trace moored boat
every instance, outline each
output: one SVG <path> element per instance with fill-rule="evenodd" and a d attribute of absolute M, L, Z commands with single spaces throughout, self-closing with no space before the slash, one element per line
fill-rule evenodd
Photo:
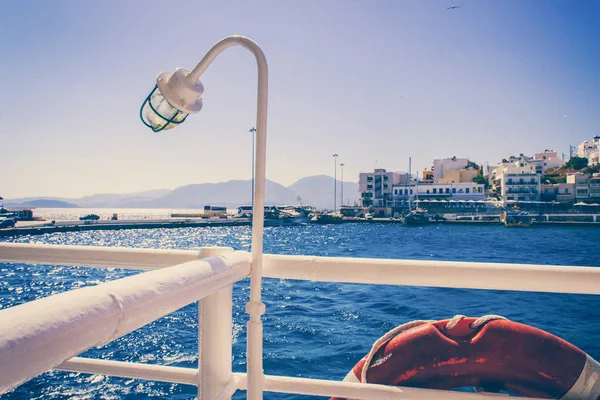
<path fill-rule="evenodd" d="M 318 224 L 339 224 L 343 222 L 342 216 L 339 212 L 337 213 L 330 213 L 322 214 L 314 216 L 311 220 L 311 222 Z"/>
<path fill-rule="evenodd" d="M 528 212 L 516 210 L 511 211 L 507 210 L 502 213 L 500 217 L 501 222 L 503 222 L 505 226 L 510 227 L 529 227 L 531 224 L 531 217 Z"/>
<path fill-rule="evenodd" d="M 409 213 L 402 217 L 402 221 L 404 225 L 419 226 L 426 225 L 431 222 L 430 218 L 428 214 L 425 210 L 417 208 L 417 209 L 410 211 Z"/>

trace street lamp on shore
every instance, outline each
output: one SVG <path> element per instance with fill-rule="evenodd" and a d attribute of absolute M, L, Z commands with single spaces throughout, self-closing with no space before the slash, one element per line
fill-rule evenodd
<path fill-rule="evenodd" d="M 345 164 L 344 163 L 340 163 L 341 173 L 341 198 L 340 209 L 343 205 L 343 201 L 344 197 L 343 195 L 344 185 L 344 180 L 343 173 Z"/>
<path fill-rule="evenodd" d="M 337 205 L 337 197 L 336 199 L 337 193 L 337 160 L 338 154 L 336 153 L 334 153 L 332 157 L 334 158 L 334 210 L 333 208 L 334 213 L 335 213 Z"/>
<path fill-rule="evenodd" d="M 247 49 L 255 56 L 258 69 L 258 82 L 256 132 L 257 139 L 255 167 L 256 171 L 256 189 L 253 195 L 252 241 L 250 295 L 250 300 L 246 305 L 246 311 L 250 316 L 247 326 L 247 377 L 248 381 L 247 398 L 254 400 L 262 399 L 264 378 L 263 367 L 263 344 L 261 315 L 264 313 L 265 307 L 261 300 L 261 290 L 263 247 L 266 153 L 267 100 L 268 84 L 268 69 L 265 55 L 260 47 L 252 40 L 242 36 L 234 35 L 225 38 L 215 44 L 191 72 L 182 68 L 177 68 L 173 73 L 163 72 L 157 77 L 156 85 L 146 98 L 140 110 L 140 117 L 143 123 L 155 132 L 171 129 L 184 122 L 188 115 L 198 113 L 202 107 L 202 96 L 204 88 L 199 79 L 215 58 L 227 48 L 238 45 Z M 201 391 L 208 390 L 200 386 Z M 209 367 L 202 364 L 202 368 Z"/>

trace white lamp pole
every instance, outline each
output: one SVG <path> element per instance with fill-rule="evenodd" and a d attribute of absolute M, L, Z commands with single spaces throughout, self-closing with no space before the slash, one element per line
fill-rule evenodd
<path fill-rule="evenodd" d="M 338 154 L 336 153 L 334 153 L 332 157 L 334 158 L 334 211 L 333 209 L 334 213 L 336 211 L 337 203 L 337 197 L 336 199 L 337 193 L 337 160 Z"/>
<path fill-rule="evenodd" d="M 340 207 L 343 206 L 343 202 L 344 196 L 343 197 L 344 184 L 344 180 L 343 173 L 345 164 L 343 163 L 340 164 L 341 170 L 341 202 Z"/>
<path fill-rule="evenodd" d="M 176 69 L 173 73 L 161 73 L 157 79 L 157 85 L 143 104 L 140 113 L 141 121 L 156 132 L 173 128 L 184 121 L 190 113 L 198 113 L 202 107 L 202 95 L 204 88 L 199 79 L 215 58 L 227 48 L 237 45 L 244 47 L 255 55 L 258 68 L 258 80 L 255 165 L 256 177 L 253 205 L 252 234 L 252 262 L 250 288 L 250 300 L 246 305 L 246 311 L 250 317 L 247 326 L 247 375 L 248 381 L 247 398 L 254 400 L 262 399 L 264 378 L 263 369 L 263 336 L 261 316 L 266 310 L 261 298 L 264 216 L 266 157 L 267 96 L 268 88 L 268 69 L 265 55 L 259 46 L 247 37 L 234 35 L 225 38 L 215 44 L 191 72 L 181 68 Z"/>
<path fill-rule="evenodd" d="M 254 164 L 255 164 L 254 156 L 255 150 L 255 136 L 256 130 L 254 127 L 249 130 L 252 134 L 252 175 L 251 192 L 252 204 L 252 208 L 254 208 L 254 186 L 255 174 L 254 172 L 255 168 Z"/>

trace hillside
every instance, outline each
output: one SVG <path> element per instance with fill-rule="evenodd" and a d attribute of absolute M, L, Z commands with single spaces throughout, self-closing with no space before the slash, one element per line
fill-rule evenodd
<path fill-rule="evenodd" d="M 303 204 L 307 204 L 314 205 L 319 208 L 333 208 L 333 194 L 334 184 L 332 176 L 322 175 L 308 177 L 302 178 L 288 187 L 288 188 L 301 197 Z M 344 182 L 343 199 L 344 204 L 353 204 L 359 199 L 358 184 L 351 182 Z M 341 195 L 341 181 L 337 180 L 337 201 L 340 205 Z"/>
<path fill-rule="evenodd" d="M 24 207 L 47 208 L 80 208 L 80 206 L 76 204 L 64 201 L 51 199 L 38 199 L 22 202 L 6 202 L 5 207 Z"/>
<path fill-rule="evenodd" d="M 600 172 L 600 164 L 592 167 L 586 167 L 579 169 L 571 168 L 566 165 L 561 167 L 554 169 L 546 171 L 544 175 L 544 180 L 550 181 L 552 183 L 566 182 L 567 175 L 575 173 L 582 173 L 590 175 Z"/>
<path fill-rule="evenodd" d="M 162 197 L 171 192 L 169 189 L 160 189 L 156 190 L 149 190 L 135 193 L 117 194 L 96 194 L 72 200 L 74 202 L 84 207 L 92 208 L 97 207 L 105 207 L 128 208 L 127 204 L 133 204 Z M 134 204 L 133 207 L 137 207 Z"/>

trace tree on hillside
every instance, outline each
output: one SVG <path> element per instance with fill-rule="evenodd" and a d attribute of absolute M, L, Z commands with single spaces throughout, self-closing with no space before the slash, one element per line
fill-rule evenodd
<path fill-rule="evenodd" d="M 580 157 L 574 156 L 576 157 L 572 157 L 566 164 L 565 167 L 570 168 L 572 168 L 576 170 L 580 170 L 587 167 L 588 165 L 588 159 L 584 157 Z"/>
<path fill-rule="evenodd" d="M 550 182 L 551 184 L 566 183 L 566 175 L 560 175 L 556 174 L 556 175 L 549 174 L 547 175 L 543 175 L 542 178 L 542 183 L 546 183 Z"/>
<path fill-rule="evenodd" d="M 473 178 L 473 182 L 480 184 L 484 184 L 484 188 L 487 189 L 489 188 L 489 183 L 487 179 L 482 175 L 478 175 Z"/>
<path fill-rule="evenodd" d="M 470 161 L 469 160 L 466 168 L 469 169 L 479 170 L 479 165 L 474 162 Z"/>

